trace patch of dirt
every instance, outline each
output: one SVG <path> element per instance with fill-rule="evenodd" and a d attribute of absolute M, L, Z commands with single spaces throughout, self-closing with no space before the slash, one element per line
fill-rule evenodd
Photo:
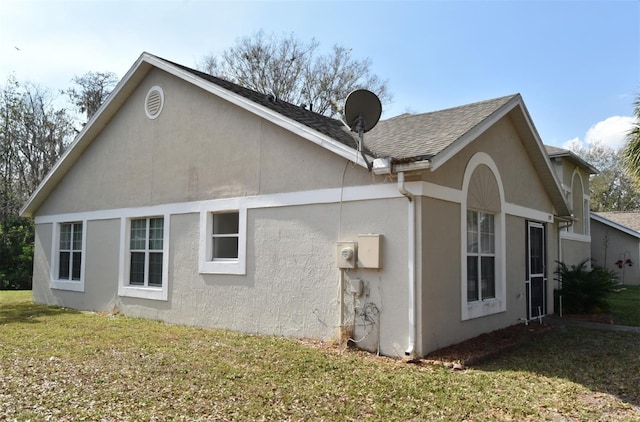
<path fill-rule="evenodd" d="M 463 369 L 467 366 L 473 366 L 507 351 L 512 350 L 517 347 L 530 341 L 537 336 L 547 332 L 553 328 L 549 325 L 532 322 L 528 325 L 520 324 L 491 332 L 479 336 L 432 352 L 419 361 L 434 364 L 441 364 L 456 369 Z"/>

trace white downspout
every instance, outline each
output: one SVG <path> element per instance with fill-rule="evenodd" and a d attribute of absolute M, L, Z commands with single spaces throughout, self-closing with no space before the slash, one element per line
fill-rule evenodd
<path fill-rule="evenodd" d="M 409 343 L 408 348 L 405 352 L 406 357 L 415 355 L 416 333 L 416 302 L 415 293 L 416 289 L 415 282 L 416 255 L 415 238 L 415 234 L 416 220 L 415 222 L 416 207 L 414 199 L 414 195 L 409 192 L 405 187 L 405 177 L 404 172 L 398 172 L 398 191 L 409 200 L 408 207 L 408 283 L 409 301 L 408 305 L 409 337 Z"/>

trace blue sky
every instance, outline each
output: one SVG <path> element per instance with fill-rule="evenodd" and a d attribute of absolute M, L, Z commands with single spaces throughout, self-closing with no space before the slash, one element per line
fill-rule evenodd
<path fill-rule="evenodd" d="M 261 29 L 278 34 L 294 34 L 301 40 L 316 39 L 325 50 L 336 44 L 352 48 L 354 58 L 371 58 L 373 72 L 388 82 L 394 101 L 385 107 L 383 119 L 405 112 L 427 112 L 514 93 L 521 93 L 543 142 L 550 145 L 566 146 L 568 141 L 587 143 L 599 142 L 619 148 L 632 120 L 633 102 L 640 91 L 640 0 L 600 1 L 356 1 L 350 2 L 304 1 L 291 2 L 277 1 L 53 1 L 3 0 L 0 4 L 0 83 L 4 84 L 11 72 L 21 81 L 30 81 L 53 90 L 68 88 L 74 76 L 90 71 L 112 71 L 122 77 L 143 50 L 192 67 L 205 55 L 219 53 L 231 46 L 238 37 L 249 35 Z"/>

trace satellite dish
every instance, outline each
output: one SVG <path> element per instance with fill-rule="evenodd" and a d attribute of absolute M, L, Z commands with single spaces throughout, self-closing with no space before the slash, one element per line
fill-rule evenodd
<path fill-rule="evenodd" d="M 360 89 L 354 91 L 349 94 L 345 102 L 344 111 L 344 118 L 349 128 L 353 131 L 359 134 L 358 150 L 365 162 L 369 171 L 372 169 L 372 165 L 368 160 L 364 152 L 364 139 L 363 134 L 372 129 L 378 122 L 380 118 L 382 110 L 381 103 L 376 94 L 364 89 Z"/>
<path fill-rule="evenodd" d="M 346 122 L 352 131 L 365 133 L 372 129 L 378 122 L 380 118 L 382 109 L 380 100 L 376 95 L 370 91 L 363 89 L 359 89 L 350 93 L 345 101 L 344 114 Z"/>

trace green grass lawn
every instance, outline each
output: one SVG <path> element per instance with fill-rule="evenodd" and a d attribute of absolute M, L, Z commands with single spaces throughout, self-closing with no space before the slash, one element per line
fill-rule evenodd
<path fill-rule="evenodd" d="M 640 326 L 640 286 L 632 286 L 626 285 L 621 287 L 619 291 L 610 294 L 607 299 L 613 319 L 615 324 L 633 326 Z"/>
<path fill-rule="evenodd" d="M 640 334 L 594 330 L 586 331 L 575 327 L 557 328 L 532 343 L 472 369 L 453 371 L 442 366 L 418 365 L 356 351 L 301 341 L 171 325 L 141 319 L 76 311 L 32 304 L 29 292 L 0 292 L 0 420 L 309 420 L 531 420 L 566 420 L 577 421 L 640 420 Z"/>

